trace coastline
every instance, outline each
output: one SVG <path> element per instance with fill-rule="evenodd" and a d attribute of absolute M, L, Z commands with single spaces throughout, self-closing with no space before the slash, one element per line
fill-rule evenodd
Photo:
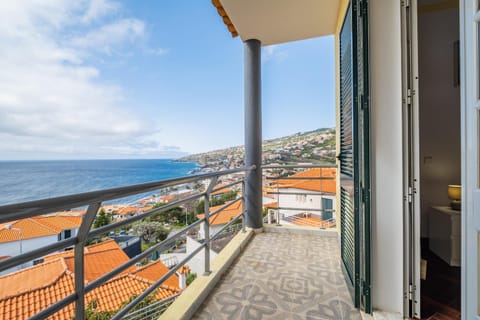
<path fill-rule="evenodd" d="M 0 174 L 2 178 L 0 182 L 0 206 L 56 197 L 101 190 L 174 178 L 191 174 L 201 166 L 194 162 L 178 162 L 173 159 L 109 159 L 107 160 L 43 160 L 21 161 L 0 161 Z M 132 203 L 150 195 L 143 194 L 111 202 L 118 203 Z"/>

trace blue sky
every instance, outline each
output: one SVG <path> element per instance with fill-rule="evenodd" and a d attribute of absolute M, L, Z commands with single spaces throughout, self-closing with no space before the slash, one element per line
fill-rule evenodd
<path fill-rule="evenodd" d="M 45 0 L 40 2 L 22 1 L 4 1 L 0 6 L 0 103 L 0 159 L 165 158 L 243 144 L 243 44 L 239 38 L 232 38 L 210 1 L 146 0 L 142 1 L 88 0 Z M 334 50 L 332 36 L 262 48 L 263 114 L 263 138 L 271 138 L 334 125 Z"/>

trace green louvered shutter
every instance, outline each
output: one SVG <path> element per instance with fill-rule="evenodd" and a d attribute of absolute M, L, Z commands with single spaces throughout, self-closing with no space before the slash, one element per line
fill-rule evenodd
<path fill-rule="evenodd" d="M 340 153 L 339 158 L 340 162 L 341 188 L 341 249 L 342 259 L 349 279 L 352 285 L 354 284 L 355 272 L 355 225 L 354 202 L 354 166 L 353 151 L 354 147 L 353 102 L 353 86 L 352 45 L 352 11 L 350 7 L 345 18 L 340 35 Z"/>
<path fill-rule="evenodd" d="M 354 291 L 354 303 L 357 308 L 362 307 L 367 313 L 371 313 L 370 245 L 369 162 L 369 144 L 368 85 L 368 53 L 367 30 L 368 24 L 366 18 L 367 9 L 365 1 L 353 0 L 347 11 L 340 34 L 340 152 L 339 156 L 340 170 L 341 236 L 341 254 L 348 280 Z"/>

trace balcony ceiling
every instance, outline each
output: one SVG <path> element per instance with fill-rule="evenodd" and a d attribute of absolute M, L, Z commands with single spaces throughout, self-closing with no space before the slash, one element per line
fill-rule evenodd
<path fill-rule="evenodd" d="M 225 11 L 242 40 L 255 39 L 259 39 L 264 46 L 334 34 L 337 24 L 338 14 L 342 0 L 231 0 L 220 0 Z"/>

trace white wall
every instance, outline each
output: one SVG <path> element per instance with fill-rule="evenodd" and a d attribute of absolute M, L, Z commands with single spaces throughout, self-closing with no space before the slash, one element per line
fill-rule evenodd
<path fill-rule="evenodd" d="M 22 240 L 22 253 L 28 252 L 53 243 L 57 242 L 59 236 L 55 235 L 42 237 L 33 238 Z M 0 243 L 0 256 L 16 256 L 20 254 L 20 241 L 12 241 L 10 242 Z M 4 271 L 0 274 L 6 274 L 29 266 L 33 265 L 33 260 L 32 262 L 28 262 L 14 268 L 9 269 Z"/>
<path fill-rule="evenodd" d="M 58 240 L 58 235 L 47 236 L 43 237 L 33 238 L 22 240 L 22 253 L 28 252 L 50 244 L 56 243 Z M 19 241 L 13 241 L 11 242 L 0 243 L 0 256 L 15 256 L 20 254 L 20 245 Z"/>
<path fill-rule="evenodd" d="M 282 194 L 278 195 L 278 203 L 279 207 L 300 208 L 322 209 L 322 198 L 327 198 L 332 200 L 333 204 L 332 208 L 335 209 L 336 207 L 336 197 L 333 195 L 323 195 L 319 193 L 316 195 L 306 195 L 305 197 L 296 195 L 290 195 Z M 303 212 L 308 210 L 301 211 L 297 210 L 288 210 L 284 209 L 280 210 L 281 218 L 283 214 L 286 217 L 299 214 Z M 301 189 L 290 188 L 286 188 L 281 191 L 287 193 L 289 192 L 294 193 L 304 193 L 302 192 L 315 193 L 312 191 L 308 191 Z M 308 211 L 311 213 L 316 215 L 320 215 L 322 213 L 319 211 Z M 335 217 L 335 211 L 332 216 Z"/>
<path fill-rule="evenodd" d="M 439 205 L 448 205 L 450 201 L 447 196 L 447 184 L 460 184 L 461 180 L 460 121 L 460 87 L 454 87 L 453 78 L 453 43 L 459 39 L 459 9 L 448 9 L 438 11 L 419 13 L 418 21 L 419 69 L 419 103 L 420 125 L 420 186 L 422 223 L 421 223 L 422 237 L 428 237 L 428 207 Z M 419 1 L 420 6 L 426 1 Z"/>
<path fill-rule="evenodd" d="M 403 218 L 402 187 L 403 183 L 402 170 L 402 100 L 401 55 L 401 22 L 400 1 L 370 0 L 370 47 L 371 119 L 372 195 L 372 257 L 373 261 L 372 270 L 373 283 L 372 292 L 374 309 L 402 313 L 403 309 Z"/>
<path fill-rule="evenodd" d="M 211 225 L 209 230 L 210 234 L 210 237 L 215 234 L 222 229 L 225 225 L 226 224 L 222 224 L 220 225 Z M 202 239 L 206 238 L 205 237 L 204 231 L 205 229 L 205 224 L 206 223 L 202 222 L 199 227 L 199 237 Z"/>
<path fill-rule="evenodd" d="M 187 236 L 186 253 L 181 253 L 161 254 L 159 259 L 163 260 L 167 259 L 171 257 L 177 257 L 178 262 L 182 261 L 185 257 L 196 249 L 201 245 L 198 241 Z M 193 272 L 199 275 L 203 274 L 204 270 L 205 262 L 204 264 L 205 258 L 205 249 L 203 249 L 189 260 L 187 264 Z M 210 260 L 211 262 L 216 258 L 218 254 L 211 250 L 210 251 Z"/>

